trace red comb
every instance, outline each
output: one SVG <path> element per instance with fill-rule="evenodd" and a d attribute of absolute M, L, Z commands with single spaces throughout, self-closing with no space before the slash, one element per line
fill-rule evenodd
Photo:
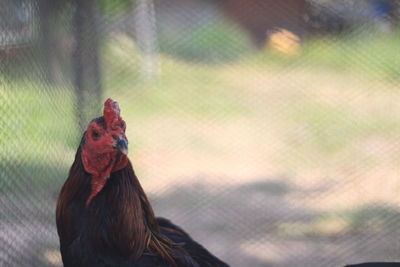
<path fill-rule="evenodd" d="M 111 129 L 115 128 L 122 119 L 120 116 L 120 111 L 118 103 L 110 98 L 105 101 L 104 106 L 103 117 L 107 126 L 107 128 L 110 127 Z"/>

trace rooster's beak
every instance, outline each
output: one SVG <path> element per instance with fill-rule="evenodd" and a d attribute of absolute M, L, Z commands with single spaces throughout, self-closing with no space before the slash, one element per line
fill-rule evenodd
<path fill-rule="evenodd" d="M 128 154 L 128 145 L 127 141 L 124 137 L 120 136 L 116 141 L 115 148 L 121 152 L 122 153 L 126 155 Z"/>

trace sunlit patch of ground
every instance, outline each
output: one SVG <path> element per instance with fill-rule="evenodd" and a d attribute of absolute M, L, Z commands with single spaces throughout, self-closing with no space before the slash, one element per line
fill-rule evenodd
<path fill-rule="evenodd" d="M 61 256 L 59 250 L 46 250 L 43 254 L 43 256 L 48 263 L 52 264 L 52 266 L 58 266 L 62 267 L 63 265 L 61 258 Z"/>

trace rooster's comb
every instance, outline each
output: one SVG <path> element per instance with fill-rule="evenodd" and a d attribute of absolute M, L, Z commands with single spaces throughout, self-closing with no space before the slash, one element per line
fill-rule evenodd
<path fill-rule="evenodd" d="M 105 101 L 104 106 L 103 117 L 105 121 L 107 128 L 111 128 L 112 129 L 118 126 L 118 122 L 122 122 L 122 118 L 120 116 L 120 109 L 118 103 L 110 98 L 109 98 Z"/>

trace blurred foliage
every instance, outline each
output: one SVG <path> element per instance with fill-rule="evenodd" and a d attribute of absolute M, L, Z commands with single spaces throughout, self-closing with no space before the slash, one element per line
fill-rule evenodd
<path fill-rule="evenodd" d="M 221 19 L 214 19 L 192 28 L 187 29 L 183 32 L 175 32 L 161 33 L 158 40 L 161 52 L 167 53 L 187 60 L 205 63 L 221 63 L 234 60 L 239 58 L 245 54 L 251 52 L 254 48 L 248 35 L 242 30 L 231 22 Z"/>
<path fill-rule="evenodd" d="M 126 8 L 128 8 L 132 6 L 132 4 L 137 0 L 111 0 L 113 1 L 107 0 L 96 0 L 98 4 L 99 9 L 103 12 L 109 14 L 115 14 L 120 12 L 121 11 L 126 10 Z"/>

